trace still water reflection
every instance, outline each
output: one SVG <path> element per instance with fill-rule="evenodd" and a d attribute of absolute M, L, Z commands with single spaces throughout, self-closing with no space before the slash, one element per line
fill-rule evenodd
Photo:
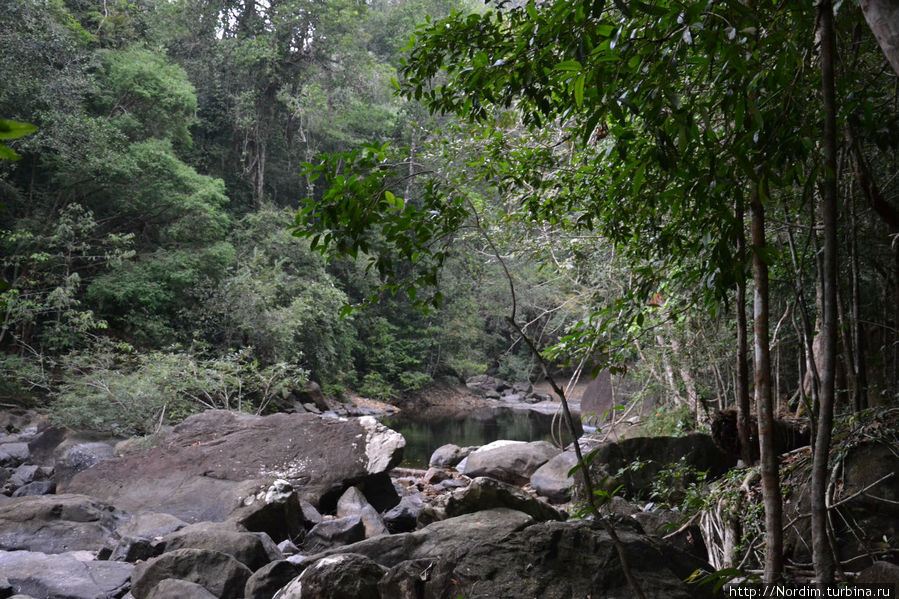
<path fill-rule="evenodd" d="M 464 419 L 456 420 L 413 420 L 401 416 L 391 417 L 383 421 L 385 425 L 402 434 L 407 441 L 402 466 L 413 468 L 427 468 L 429 459 L 434 450 L 443 445 L 451 443 L 462 447 L 482 445 L 500 439 L 527 441 L 543 440 L 552 441 L 552 416 L 531 411 L 499 410 L 492 410 L 488 413 L 477 412 Z M 566 434 L 564 439 L 567 444 L 570 440 L 570 436 Z"/>

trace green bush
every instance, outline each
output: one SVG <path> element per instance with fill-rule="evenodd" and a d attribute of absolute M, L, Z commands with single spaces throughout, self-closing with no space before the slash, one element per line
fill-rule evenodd
<path fill-rule="evenodd" d="M 202 359 L 185 352 L 154 352 L 138 354 L 126 346 L 111 347 L 107 344 L 97 350 L 70 355 L 66 358 L 64 377 L 51 408 L 51 419 L 56 423 L 74 428 L 100 431 L 122 436 L 153 434 L 164 424 L 173 424 L 196 412 L 214 408 L 260 413 L 266 411 L 281 398 L 303 385 L 307 379 L 307 372 L 295 365 L 278 363 L 262 368 L 253 357 L 251 348 L 210 359 Z"/>
<path fill-rule="evenodd" d="M 45 367 L 44 361 L 41 357 L 35 358 L 0 353 L 0 372 L 5 373 L 0 379 L 0 407 L 33 407 L 38 405 L 41 392 L 46 392 L 50 385 L 50 379 Z"/>
<path fill-rule="evenodd" d="M 678 507 L 686 513 L 692 513 L 704 507 L 708 493 L 705 484 L 708 472 L 698 471 L 692 466 L 686 463 L 686 458 L 682 457 L 679 461 L 670 463 L 659 471 L 652 483 L 649 496 L 655 501 L 666 504 L 672 507 Z"/>
<path fill-rule="evenodd" d="M 673 406 L 659 406 L 643 419 L 642 427 L 644 436 L 681 436 L 693 430 L 694 418 L 689 406 L 682 404 Z"/>
<path fill-rule="evenodd" d="M 516 353 L 505 353 L 500 357 L 496 373 L 497 376 L 502 379 L 515 382 L 524 381 L 531 381 L 536 372 L 537 366 L 536 360 L 529 354 L 523 355 Z"/>
<path fill-rule="evenodd" d="M 397 393 L 393 386 L 379 373 L 370 373 L 364 376 L 359 386 L 359 392 L 362 396 L 383 401 L 389 402 L 397 398 Z"/>

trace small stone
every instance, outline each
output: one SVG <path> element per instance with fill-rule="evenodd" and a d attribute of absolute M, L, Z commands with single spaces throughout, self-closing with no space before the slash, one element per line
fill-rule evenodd
<path fill-rule="evenodd" d="M 288 556 L 293 555 L 299 552 L 299 549 L 291 540 L 287 539 L 277 544 L 278 549 L 282 552 L 283 555 Z"/>
<path fill-rule="evenodd" d="M 12 493 L 12 497 L 37 496 L 47 495 L 55 493 L 56 487 L 55 481 L 34 481 L 20 487 Z"/>

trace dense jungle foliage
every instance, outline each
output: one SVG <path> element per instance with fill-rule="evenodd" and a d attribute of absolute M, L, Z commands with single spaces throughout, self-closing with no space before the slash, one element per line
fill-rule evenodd
<path fill-rule="evenodd" d="M 287 231 L 300 200 L 322 191 L 301 170 L 322 151 L 346 151 L 367 140 L 404 146 L 423 144 L 436 124 L 418 105 L 395 97 L 391 80 L 416 24 L 464 8 L 463 3 L 443 0 L 399 2 L 299 1 L 262 3 L 152 0 L 103 2 L 5 1 L 0 16 L 0 114 L 10 122 L 34 124 L 36 132 L 10 142 L 22 159 L 0 165 L 0 267 L 6 286 L 2 294 L 2 404 L 54 401 L 70 423 L 137 433 L 206 405 L 263 407 L 272 386 L 289 391 L 311 378 L 336 396 L 348 389 L 389 400 L 441 377 L 463 377 L 493 369 L 513 379 L 528 377 L 534 362 L 502 319 L 507 301 L 493 265 L 462 250 L 451 257 L 441 283 L 446 305 L 428 315 L 410 309 L 409 299 L 398 296 L 352 315 L 343 310 L 376 292 L 380 282 L 361 258 L 329 261 Z M 534 312 L 553 301 L 554 284 L 534 266 L 523 265 L 533 289 L 529 294 Z M 181 400 L 187 387 L 205 395 L 202 402 Z"/>
<path fill-rule="evenodd" d="M 629 368 L 634 387 L 687 415 L 679 425 L 701 422 L 707 409 L 731 405 L 738 385 L 733 310 L 739 281 L 746 281 L 753 252 L 739 249 L 741 215 L 753 192 L 752 173 L 761 173 L 767 211 L 765 260 L 770 272 L 773 393 L 777 407 L 795 410 L 814 393 L 821 313 L 821 111 L 813 12 L 770 8 L 770 29 L 737 26 L 758 16 L 746 11 L 714 16 L 697 3 L 670 25 L 663 4 L 629 14 L 618 4 L 554 13 L 527 5 L 492 8 L 447 0 L 340 1 L 142 0 L 130 1 L 30 0 L 4 3 L 0 41 L 0 116 L 37 129 L 3 136 L 22 159 L 2 162 L 0 232 L 2 279 L 3 402 L 78 405 L 129 395 L 153 417 L 126 429 L 145 430 L 176 395 L 162 380 L 208 389 L 213 378 L 221 388 L 203 403 L 224 406 L 232 395 L 258 409 L 274 381 L 284 389 L 310 377 L 334 395 L 348 389 L 390 399 L 445 376 L 460 378 L 487 371 L 515 380 L 538 376 L 537 363 L 515 328 L 519 325 L 559 365 Z M 897 370 L 897 252 L 895 78 L 856 6 L 843 5 L 837 15 L 840 161 L 838 389 L 846 406 L 894 402 Z M 668 35 L 669 45 L 618 41 L 628 28 L 651 35 Z M 560 22 L 583 29 L 596 15 L 594 38 L 561 37 Z M 150 405 L 125 381 L 131 376 L 152 385 Z M 444 16 L 459 27 L 436 35 Z M 367 209 L 360 197 L 380 193 Z M 440 305 L 423 313 L 412 306 Z"/>
<path fill-rule="evenodd" d="M 351 391 L 392 401 L 444 378 L 457 381 L 484 371 L 517 381 L 541 376 L 535 349 L 550 368 L 583 375 L 604 367 L 625 374 L 634 400 L 653 399 L 651 430 L 670 433 L 706 425 L 711 411 L 737 406 L 740 435 L 747 435 L 751 396 L 758 419 L 766 519 L 778 512 L 777 463 L 767 430 L 775 413 L 808 415 L 815 431 L 814 495 L 822 499 L 833 415 L 895 404 L 899 398 L 899 57 L 883 26 L 882 3 L 628 2 L 531 2 L 443 0 L 2 0 L 0 14 L 0 311 L 0 404 L 48 406 L 63 423 L 124 434 L 146 433 L 206 406 L 265 411 L 310 379 L 335 396 Z M 782 565 L 769 560 L 765 575 L 773 580 Z M 778 539 L 768 538 L 768 559 L 776 559 Z M 815 562 L 825 581 L 831 564 Z"/>

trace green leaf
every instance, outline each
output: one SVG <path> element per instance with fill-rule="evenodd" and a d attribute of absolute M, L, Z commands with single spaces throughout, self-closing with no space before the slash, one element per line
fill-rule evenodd
<path fill-rule="evenodd" d="M 642 163 L 638 168 L 634 174 L 633 179 L 633 194 L 635 195 L 639 194 L 640 191 L 645 180 L 646 164 Z"/>
<path fill-rule="evenodd" d="M 0 119 L 0 139 L 15 139 L 27 135 L 36 131 L 37 127 L 28 123 Z"/>
<path fill-rule="evenodd" d="M 585 74 L 581 73 L 575 81 L 574 88 L 574 93 L 575 103 L 578 108 L 580 108 L 583 106 L 584 94 L 585 78 Z"/>
<path fill-rule="evenodd" d="M 576 60 L 567 60 L 562 62 L 555 65 L 554 69 L 558 71 L 578 71 L 582 70 L 582 66 L 580 62 Z"/>
<path fill-rule="evenodd" d="M 17 153 L 7 146 L 3 144 L 0 144 L 0 160 L 7 160 L 16 161 L 20 159 L 20 157 Z"/>

